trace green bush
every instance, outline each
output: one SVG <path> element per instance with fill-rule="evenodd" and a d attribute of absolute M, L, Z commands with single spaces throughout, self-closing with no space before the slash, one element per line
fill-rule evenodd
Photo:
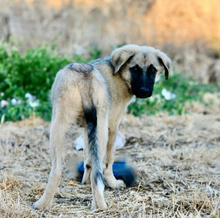
<path fill-rule="evenodd" d="M 26 50 L 23 56 L 19 51 L 19 45 L 14 45 L 13 42 L 7 43 L 0 41 L 0 100 L 1 104 L 4 104 L 4 108 L 0 106 L 0 120 L 3 116 L 5 121 L 11 120 L 13 121 L 25 118 L 30 116 L 34 113 L 38 116 L 42 117 L 46 120 L 50 120 L 51 116 L 51 106 L 49 96 L 51 87 L 53 83 L 55 76 L 59 69 L 72 62 L 80 62 L 89 61 L 100 57 L 101 52 L 96 46 L 91 50 L 89 58 L 86 59 L 80 56 L 75 55 L 72 59 L 56 54 L 54 43 L 50 46 L 39 46 L 33 49 Z M 29 98 L 26 96 L 29 95 Z"/>
<path fill-rule="evenodd" d="M 2 42 L 0 44 L 0 101 L 2 105 L 0 107 L 0 117 L 6 121 L 10 120 L 14 121 L 28 117 L 35 113 L 36 116 L 40 116 L 49 121 L 51 117 L 51 106 L 49 96 L 51 87 L 57 71 L 69 63 L 74 62 L 81 62 L 88 61 L 99 58 L 101 55 L 101 51 L 95 47 L 90 52 L 90 57 L 86 59 L 80 56 L 74 55 L 72 59 L 57 54 L 54 45 L 48 46 L 41 46 L 25 51 L 23 55 L 19 52 L 18 45 L 14 45 L 13 42 L 9 43 Z M 167 111 L 171 114 L 182 114 L 185 102 L 198 101 L 202 101 L 202 95 L 208 91 L 210 92 L 219 91 L 218 87 L 216 86 L 198 84 L 191 80 L 187 80 L 179 74 L 175 74 L 166 81 L 163 79 L 156 83 L 154 93 L 152 97 L 148 99 L 137 99 L 129 106 L 128 111 L 136 115 L 139 115 L 143 113 L 150 114 L 154 114 L 160 111 Z M 176 94 L 176 98 L 170 100 L 166 100 L 161 93 L 163 88 L 164 88 Z"/>

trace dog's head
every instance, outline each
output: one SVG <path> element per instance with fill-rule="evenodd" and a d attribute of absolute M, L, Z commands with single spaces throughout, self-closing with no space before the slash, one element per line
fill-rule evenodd
<path fill-rule="evenodd" d="M 130 92 L 139 98 L 147 98 L 151 96 L 153 92 L 153 89 L 155 81 L 158 76 L 165 71 L 165 79 L 167 80 L 169 76 L 169 72 L 171 64 L 170 58 L 164 53 L 151 47 L 145 46 L 131 45 L 127 45 L 116 49 L 112 52 L 111 57 L 112 63 L 114 67 L 114 74 L 120 73 L 122 77 L 126 83 Z"/>

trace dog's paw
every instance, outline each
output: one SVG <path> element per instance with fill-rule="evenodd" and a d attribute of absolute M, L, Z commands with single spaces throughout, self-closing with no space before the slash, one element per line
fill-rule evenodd
<path fill-rule="evenodd" d="M 101 210 L 106 210 L 108 208 L 104 200 L 103 202 L 102 202 L 98 204 L 96 204 L 94 200 L 92 202 L 91 211 L 98 209 Z"/>
<path fill-rule="evenodd" d="M 114 188 L 118 188 L 118 189 L 126 187 L 126 186 L 123 180 L 116 180 Z"/>
<path fill-rule="evenodd" d="M 118 189 L 126 187 L 126 186 L 123 180 L 119 180 L 113 179 L 115 180 L 110 180 L 112 181 L 108 182 L 109 187 L 113 189 Z"/>
<path fill-rule="evenodd" d="M 84 176 L 83 177 L 81 183 L 82 184 L 91 184 L 90 175 L 91 174 Z"/>
<path fill-rule="evenodd" d="M 32 206 L 33 209 L 38 210 L 43 210 L 48 211 L 50 208 L 50 204 L 44 202 L 40 199 L 41 200 L 36 201 Z"/>

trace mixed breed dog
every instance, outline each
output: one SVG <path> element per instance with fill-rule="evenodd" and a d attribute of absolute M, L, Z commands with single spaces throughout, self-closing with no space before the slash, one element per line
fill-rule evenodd
<path fill-rule="evenodd" d="M 140 98 L 149 98 L 152 94 L 155 81 L 160 74 L 165 72 L 165 79 L 168 79 L 171 62 L 170 58 L 164 53 L 151 47 L 134 45 L 126 45 L 116 49 L 107 57 L 95 60 L 89 63 L 73 63 L 66 66 L 57 73 L 51 92 L 52 112 L 52 118 L 50 132 L 50 153 L 52 161 L 52 166 L 47 185 L 44 194 L 38 201 L 33 204 L 33 208 L 42 210 L 51 208 L 52 200 L 60 182 L 62 171 L 62 150 L 66 133 L 73 124 L 84 127 L 84 171 L 82 183 L 91 183 L 92 194 L 93 198 L 91 210 L 98 208 L 103 210 L 107 208 L 104 196 L 104 190 L 105 184 L 114 189 L 122 187 L 126 184 L 121 180 L 117 180 L 113 174 L 112 167 L 114 160 L 114 144 L 122 116 L 133 96 Z"/>

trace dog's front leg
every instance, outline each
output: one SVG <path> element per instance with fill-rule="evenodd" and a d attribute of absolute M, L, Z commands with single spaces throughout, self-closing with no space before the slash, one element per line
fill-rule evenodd
<path fill-rule="evenodd" d="M 125 183 L 121 180 L 116 180 L 116 179 L 113 174 L 112 166 L 114 162 L 114 143 L 116 139 L 117 133 L 118 128 L 113 128 L 115 129 L 109 129 L 109 133 L 108 140 L 106 156 L 106 162 L 105 160 L 106 165 L 104 171 L 104 177 L 107 184 L 112 188 L 118 188 L 125 187 Z"/>

